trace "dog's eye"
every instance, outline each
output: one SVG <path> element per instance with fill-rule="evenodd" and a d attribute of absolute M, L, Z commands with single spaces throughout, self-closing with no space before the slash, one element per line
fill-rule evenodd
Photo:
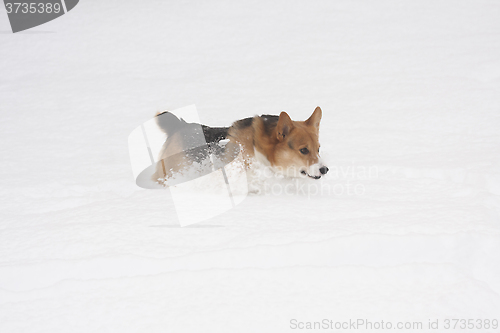
<path fill-rule="evenodd" d="M 303 148 L 299 150 L 301 151 L 300 152 L 305 155 L 309 153 L 309 150 L 307 148 Z"/>

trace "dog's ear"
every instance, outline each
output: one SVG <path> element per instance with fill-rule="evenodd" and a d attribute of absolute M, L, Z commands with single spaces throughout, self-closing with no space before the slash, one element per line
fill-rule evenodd
<path fill-rule="evenodd" d="M 318 105 L 314 111 L 312 115 L 305 121 L 305 124 L 308 126 L 314 126 L 319 133 L 319 127 L 322 116 L 322 111 L 320 107 Z"/>
<path fill-rule="evenodd" d="M 287 113 L 285 112 L 281 112 L 279 118 L 276 128 L 276 133 L 278 141 L 282 141 L 289 133 L 293 127 L 293 123 L 291 119 Z"/>

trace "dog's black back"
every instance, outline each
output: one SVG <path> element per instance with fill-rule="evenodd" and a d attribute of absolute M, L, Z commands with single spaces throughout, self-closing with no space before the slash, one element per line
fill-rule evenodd
<path fill-rule="evenodd" d="M 173 114 L 169 112 L 163 112 L 158 114 L 157 115 L 157 121 L 158 125 L 168 136 L 172 136 L 174 134 L 179 131 L 194 131 L 200 126 L 203 132 L 205 139 L 206 143 L 217 143 L 227 138 L 228 131 L 229 127 L 212 127 L 200 124 L 194 123 L 188 123 L 182 118 L 178 118 Z M 194 132 L 191 134 L 196 135 Z"/>

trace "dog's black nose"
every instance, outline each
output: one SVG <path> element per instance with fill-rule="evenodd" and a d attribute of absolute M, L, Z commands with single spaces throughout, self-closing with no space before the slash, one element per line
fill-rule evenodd
<path fill-rule="evenodd" d="M 324 175 L 325 174 L 330 170 L 325 166 L 324 166 L 319 169 L 320 173 Z"/>

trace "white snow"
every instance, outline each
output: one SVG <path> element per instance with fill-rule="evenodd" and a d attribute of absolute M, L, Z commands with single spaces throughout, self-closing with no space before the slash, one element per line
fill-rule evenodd
<path fill-rule="evenodd" d="M 500 4 L 495 1 L 284 1 L 218 2 L 116 1 L 81 1 L 72 11 L 58 19 L 22 33 L 12 34 L 5 13 L 0 21 L 1 200 L 0 221 L 0 332 L 270 332 L 311 331 L 291 328 L 290 321 L 351 320 L 422 321 L 425 332 L 429 321 L 439 320 L 437 332 L 444 331 L 445 319 L 500 319 Z M 305 120 L 319 104 L 323 110 L 320 134 L 322 156 L 331 172 L 322 180 L 267 179 L 268 192 L 249 196 L 233 209 L 194 226 L 179 228 L 170 192 L 136 187 L 129 159 L 128 134 L 159 111 L 179 108 L 196 103 L 202 123 L 223 127 L 238 119 L 285 110 L 296 120 Z M 273 193 L 273 183 L 289 189 L 293 194 Z M 485 328 L 468 331 L 499 332 Z"/>

